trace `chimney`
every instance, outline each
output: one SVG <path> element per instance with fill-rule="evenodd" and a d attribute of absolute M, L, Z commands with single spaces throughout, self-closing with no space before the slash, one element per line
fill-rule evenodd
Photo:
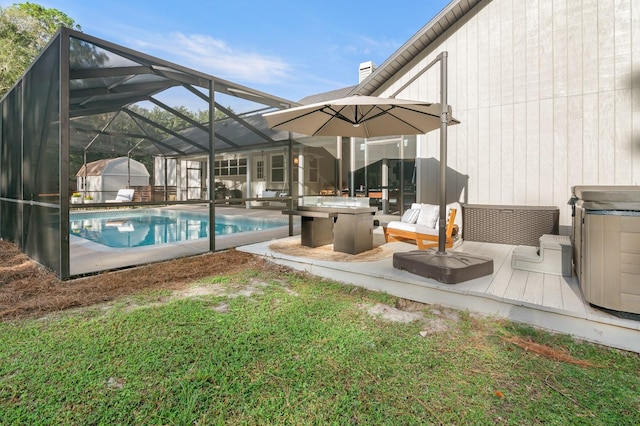
<path fill-rule="evenodd" d="M 369 75 L 373 73 L 376 67 L 374 63 L 372 61 L 368 61 L 366 62 L 360 63 L 359 68 L 359 83 L 366 79 Z"/>

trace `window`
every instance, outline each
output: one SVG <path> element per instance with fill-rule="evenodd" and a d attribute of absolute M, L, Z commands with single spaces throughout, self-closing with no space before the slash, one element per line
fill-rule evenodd
<path fill-rule="evenodd" d="M 264 158 L 260 158 L 255 160 L 255 179 L 260 181 L 264 181 L 265 179 L 265 163 Z"/>
<path fill-rule="evenodd" d="M 310 157 L 309 160 L 309 182 L 315 183 L 318 182 L 318 159 L 314 157 Z"/>
<path fill-rule="evenodd" d="M 284 155 L 271 155 L 271 182 L 284 182 L 285 169 L 284 166 Z"/>
<path fill-rule="evenodd" d="M 242 158 L 241 159 L 221 160 L 215 160 L 215 172 L 217 176 L 233 176 L 246 175 L 247 171 L 247 158 Z"/>

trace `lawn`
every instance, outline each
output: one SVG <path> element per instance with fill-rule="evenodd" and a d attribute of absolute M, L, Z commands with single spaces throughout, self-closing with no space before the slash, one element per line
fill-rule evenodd
<path fill-rule="evenodd" d="M 602 347 L 501 320 L 419 304 L 298 273 L 249 267 L 245 270 L 198 280 L 180 290 L 142 290 L 114 301 L 33 318 L 6 320 L 0 323 L 0 424 L 233 424 L 559 424 L 640 425 L 640 355 Z"/>

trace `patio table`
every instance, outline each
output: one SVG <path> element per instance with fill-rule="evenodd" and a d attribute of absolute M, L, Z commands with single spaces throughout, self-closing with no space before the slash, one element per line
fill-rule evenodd
<path fill-rule="evenodd" d="M 378 209 L 374 207 L 364 207 L 360 205 L 350 205 L 344 202 L 330 202 L 336 198 L 341 201 L 341 197 L 317 197 L 326 200 L 321 200 L 310 205 L 300 205 L 294 210 L 283 212 L 301 216 L 301 244 L 310 247 L 316 247 L 333 243 L 333 251 L 356 254 L 373 249 L 373 216 Z"/>

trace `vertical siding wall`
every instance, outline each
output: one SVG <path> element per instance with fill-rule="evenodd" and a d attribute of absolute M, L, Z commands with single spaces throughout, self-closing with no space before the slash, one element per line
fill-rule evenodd
<path fill-rule="evenodd" d="M 571 225 L 570 209 L 566 205 L 573 185 L 600 184 L 640 185 L 640 2 L 633 0 L 494 0 L 483 2 L 444 34 L 430 49 L 428 55 L 412 65 L 385 93 L 392 93 L 445 49 L 449 53 L 448 94 L 455 115 L 463 124 L 449 128 L 448 166 L 470 179 L 462 200 L 471 203 L 495 204 L 555 205 L 561 208 L 561 225 Z M 397 97 L 434 101 L 439 100 L 439 71 L 436 67 L 426 73 Z M 417 155 L 422 158 L 439 157 L 438 132 L 432 132 L 421 139 Z M 422 196 L 436 190 L 433 184 L 421 190 Z M 434 172 L 422 170 L 421 183 Z"/>

